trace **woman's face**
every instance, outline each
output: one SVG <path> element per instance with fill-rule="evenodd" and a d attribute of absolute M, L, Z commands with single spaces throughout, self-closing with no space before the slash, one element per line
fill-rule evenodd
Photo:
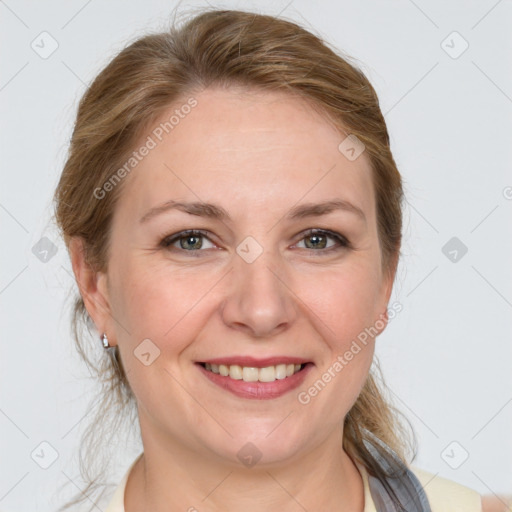
<path fill-rule="evenodd" d="M 344 136 L 303 101 L 283 93 L 250 92 L 246 90 L 212 88 L 194 96 L 198 103 L 159 141 L 152 127 L 136 147 L 147 144 L 149 135 L 156 144 L 127 175 L 113 216 L 108 274 L 99 274 L 98 291 L 108 303 L 110 314 L 94 310 L 94 320 L 109 336 L 110 344 L 118 344 L 127 377 L 137 399 L 143 442 L 184 449 L 219 461 L 249 464 L 261 457 L 258 464 L 296 460 L 328 442 L 339 443 L 342 423 L 364 384 L 374 353 L 374 340 L 366 334 L 371 327 L 381 332 L 392 283 L 382 272 L 371 170 L 366 154 L 351 150 Z M 305 364 L 294 376 L 285 376 L 294 364 Z M 161 118 L 164 123 L 174 112 L 181 105 L 175 105 Z M 214 374 L 205 363 L 220 365 Z M 339 206 L 328 208 L 319 206 L 333 201 Z M 186 230 L 200 230 L 200 234 L 182 234 Z M 311 235 L 310 229 L 329 231 Z"/>

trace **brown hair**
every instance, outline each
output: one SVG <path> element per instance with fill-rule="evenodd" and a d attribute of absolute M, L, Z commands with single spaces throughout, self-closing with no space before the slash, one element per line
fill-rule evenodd
<path fill-rule="evenodd" d="M 121 51 L 99 74 L 88 88 L 80 101 L 67 159 L 55 195 L 55 215 L 67 247 L 74 236 L 83 239 L 87 262 L 97 270 L 105 271 L 107 267 L 111 218 L 123 184 L 119 183 L 100 201 L 93 192 L 105 184 L 124 163 L 141 135 L 172 105 L 198 91 L 213 85 L 228 87 L 237 85 L 269 91 L 281 91 L 302 97 L 343 132 L 351 133 L 364 143 L 372 168 L 383 269 L 393 275 L 397 267 L 401 244 L 403 191 L 401 178 L 390 150 L 388 132 L 375 91 L 363 73 L 320 38 L 290 21 L 267 15 L 231 10 L 205 10 L 189 20 L 180 28 L 174 26 L 167 31 L 141 37 Z M 411 441 L 388 397 L 384 396 L 385 387 L 377 365 L 370 372 L 358 398 L 344 420 L 344 448 L 352 457 L 362 461 L 371 475 L 384 478 L 383 470 L 365 446 L 368 431 L 388 446 L 406 463 Z M 116 347 L 105 356 L 98 341 L 93 345 L 86 338 L 83 327 L 91 324 L 82 299 L 79 295 L 74 304 L 73 327 L 78 350 L 103 387 L 95 418 L 83 439 L 80 451 L 88 460 L 99 439 L 107 440 L 118 432 L 106 420 L 108 411 L 120 422 L 129 407 L 133 416 L 135 399 L 129 385 Z M 84 495 L 101 485 L 90 478 Z M 80 459 L 82 475 L 88 474 Z"/>

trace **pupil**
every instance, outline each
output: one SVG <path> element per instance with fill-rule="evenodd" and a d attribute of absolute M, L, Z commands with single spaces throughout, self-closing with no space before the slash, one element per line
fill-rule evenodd
<path fill-rule="evenodd" d="M 321 235 L 310 235 L 309 238 L 311 240 L 316 240 L 316 242 L 313 242 L 312 246 L 315 247 L 319 247 L 319 246 L 323 247 L 325 245 L 321 243 L 323 238 L 325 242 L 325 237 Z"/>
<path fill-rule="evenodd" d="M 199 248 L 201 244 L 200 244 L 199 240 L 201 238 L 195 235 L 191 235 L 185 238 L 185 243 L 187 246 L 190 242 L 190 244 L 191 247 L 188 248 L 192 248 L 196 249 Z M 195 245 L 192 241 L 195 240 L 199 241 L 197 242 Z M 185 248 L 187 247 L 183 247 L 183 243 L 181 248 Z"/>

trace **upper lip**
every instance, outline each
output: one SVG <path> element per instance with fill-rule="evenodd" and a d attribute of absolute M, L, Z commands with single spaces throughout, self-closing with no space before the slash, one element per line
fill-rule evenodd
<path fill-rule="evenodd" d="M 256 358 L 249 356 L 232 356 L 228 357 L 222 357 L 204 360 L 200 363 L 218 364 L 218 365 L 222 364 L 227 366 L 236 365 L 247 367 L 254 367 L 261 368 L 283 364 L 304 364 L 309 362 L 308 360 L 299 357 L 279 356 L 275 356 L 263 358 Z"/>

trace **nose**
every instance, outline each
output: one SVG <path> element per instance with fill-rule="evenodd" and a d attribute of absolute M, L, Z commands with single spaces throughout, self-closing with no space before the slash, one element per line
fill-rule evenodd
<path fill-rule="evenodd" d="M 248 263 L 242 258 L 235 255 L 227 296 L 222 305 L 222 316 L 224 323 L 231 328 L 242 331 L 245 335 L 257 338 L 263 338 L 270 337 L 287 329 L 291 326 L 297 315 L 297 309 L 291 284 L 287 278 L 285 266 L 278 261 L 278 256 L 268 251 L 264 251 L 255 261 Z"/>

